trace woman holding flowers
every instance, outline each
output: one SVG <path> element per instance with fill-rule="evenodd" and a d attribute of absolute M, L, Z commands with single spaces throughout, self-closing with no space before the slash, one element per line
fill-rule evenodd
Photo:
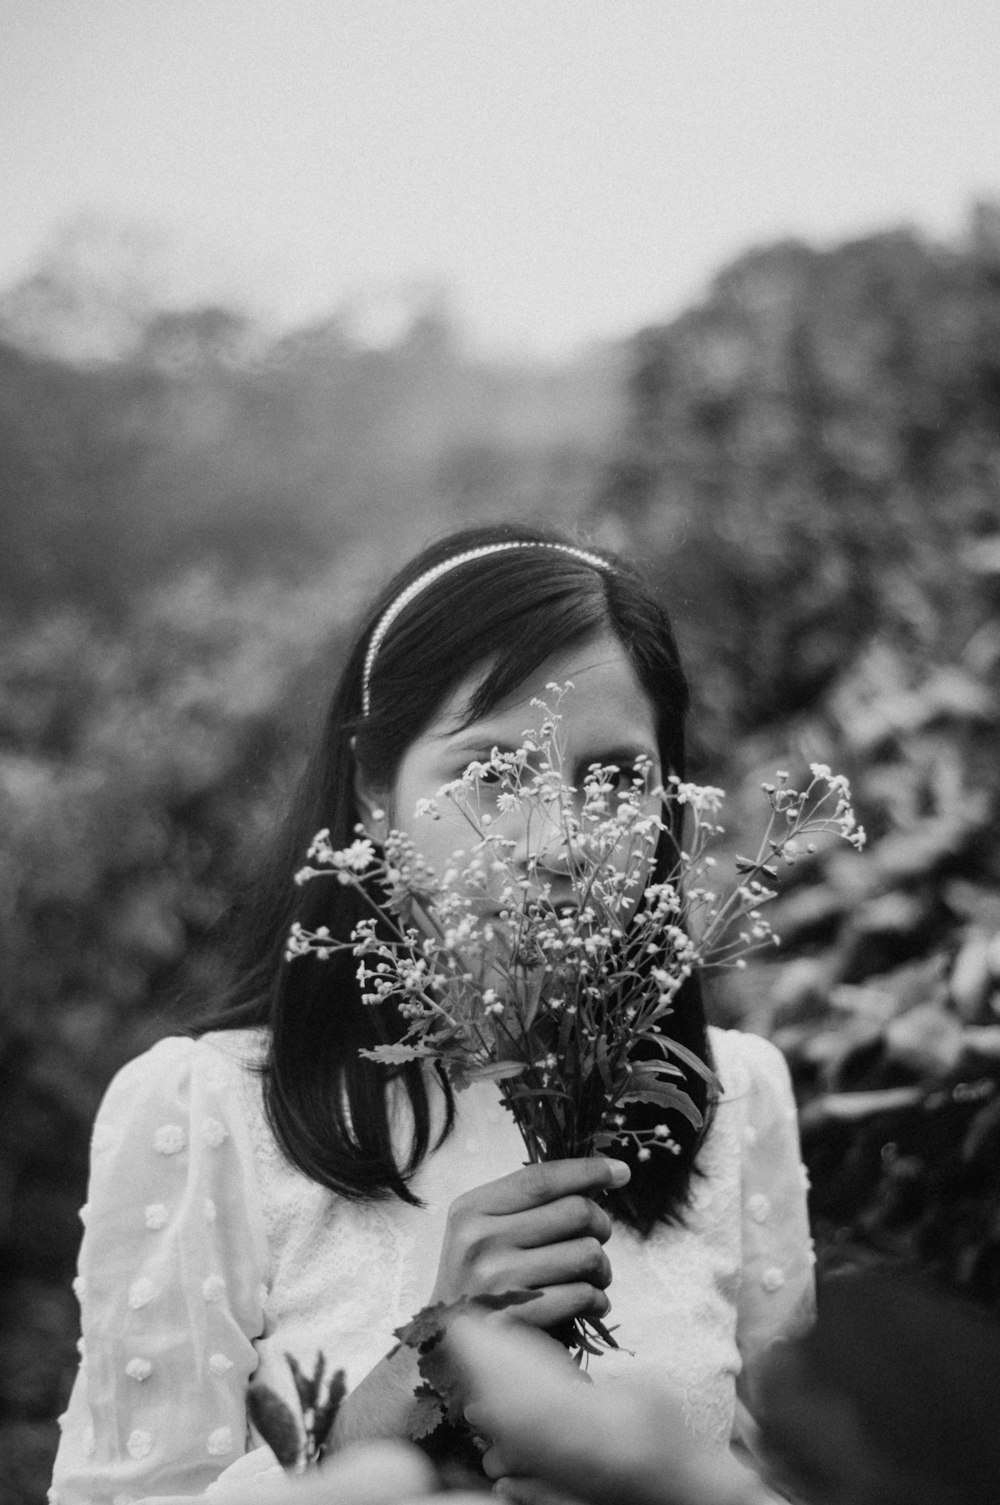
<path fill-rule="evenodd" d="M 83 1315 L 82 1365 L 65 1421 L 53 1491 L 62 1505 L 201 1495 L 224 1473 L 235 1484 L 273 1460 L 248 1422 L 247 1387 L 263 1383 L 295 1403 L 287 1353 L 308 1373 L 319 1351 L 347 1377 L 330 1444 L 420 1431 L 416 1355 L 392 1334 L 426 1303 L 528 1293 L 502 1315 L 595 1351 L 594 1380 L 652 1372 L 677 1387 L 692 1435 L 723 1452 L 734 1437 L 757 1355 L 810 1319 L 811 1252 L 791 1090 L 780 1053 L 755 1036 L 707 1028 L 678 876 L 684 816 L 706 824 L 716 794 L 684 784 L 687 689 L 667 615 L 638 576 L 617 557 L 518 524 L 462 533 L 432 547 L 401 571 L 363 621 L 288 819 L 245 921 L 241 980 L 197 1036 L 165 1039 L 117 1075 L 98 1114 L 78 1287 Z M 763 890 L 752 876 L 739 889 L 755 936 Z M 849 835 L 847 803 L 838 790 L 839 831 Z"/>

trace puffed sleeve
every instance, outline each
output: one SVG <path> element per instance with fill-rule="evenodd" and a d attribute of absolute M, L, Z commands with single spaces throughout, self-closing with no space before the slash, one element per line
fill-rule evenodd
<path fill-rule="evenodd" d="M 170 1037 L 125 1067 L 111 1083 L 97 1116 L 93 1135 L 89 1194 L 76 1288 L 82 1315 L 81 1365 L 65 1417 L 50 1499 L 58 1505 L 129 1505 L 147 1496 L 198 1495 L 247 1447 L 245 1395 L 258 1358 L 252 1341 L 262 1333 L 268 1258 L 250 1141 L 238 1091 L 239 1064 L 208 1043 Z"/>
<path fill-rule="evenodd" d="M 814 1313 L 814 1256 L 807 1211 L 807 1178 L 800 1154 L 796 1107 L 787 1065 L 780 1051 L 770 1041 L 748 1034 L 742 1037 L 749 1084 L 743 1130 L 742 1179 L 742 1226 L 743 1268 L 737 1319 L 737 1340 L 744 1366 L 743 1398 L 752 1397 L 753 1372 L 758 1361 L 774 1340 L 794 1336 L 810 1326 Z"/>

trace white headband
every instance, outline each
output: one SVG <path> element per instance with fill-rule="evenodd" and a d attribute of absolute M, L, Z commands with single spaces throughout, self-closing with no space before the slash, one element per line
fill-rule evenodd
<path fill-rule="evenodd" d="M 417 595 L 439 578 L 462 564 L 497 553 L 528 548 L 553 550 L 573 556 L 598 569 L 608 570 L 610 566 L 606 559 L 578 548 L 557 542 L 526 540 L 512 540 L 483 546 L 463 552 L 446 559 L 419 576 L 394 599 L 386 609 L 372 632 L 363 667 L 362 686 L 362 711 L 366 718 L 370 713 L 370 684 L 373 667 L 378 653 L 395 620 Z"/>

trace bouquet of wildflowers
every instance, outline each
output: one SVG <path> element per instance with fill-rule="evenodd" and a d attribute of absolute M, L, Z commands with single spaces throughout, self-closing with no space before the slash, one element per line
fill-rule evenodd
<path fill-rule="evenodd" d="M 854 820 L 847 781 L 815 763 L 806 790 L 790 789 L 786 774 L 763 786 L 772 811 L 758 855 L 736 859 L 738 881 L 724 897 L 713 887 L 710 843 L 723 832 L 716 820 L 724 792 L 669 778 L 665 787 L 652 786 L 649 767 L 591 766 L 578 792 L 565 779 L 558 704 L 570 687 L 551 686 L 554 705 L 532 702 L 545 718 L 517 749 L 472 764 L 416 814 L 440 819 L 448 806 L 462 819 L 469 841 L 440 875 L 427 866 L 409 837 L 392 830 L 380 851 L 363 833 L 346 850 L 333 850 L 326 830 L 316 835 L 297 883 L 328 877 L 357 888 L 374 910 L 344 943 L 295 923 L 288 940 L 287 958 L 354 950 L 364 1001 L 374 1007 L 393 999 L 407 1025 L 401 1041 L 366 1052 L 388 1066 L 421 1059 L 439 1062 L 457 1090 L 481 1078 L 499 1081 L 532 1160 L 587 1155 L 631 1138 L 640 1152 L 677 1151 L 668 1127 L 670 1113 L 681 1113 L 699 1129 L 702 1118 L 681 1086 L 680 1062 L 710 1077 L 704 1064 L 659 1029 L 682 984 L 696 970 L 745 965 L 745 954 L 777 941 L 761 909 L 773 896 L 778 863 L 811 848 L 818 833 L 833 832 L 860 848 L 865 836 Z M 652 881 L 653 861 L 673 804 L 690 810 L 690 834 L 683 849 L 675 846 L 668 874 Z M 632 1101 L 652 1102 L 665 1110 L 663 1125 L 640 1136 L 625 1127 L 623 1108 Z M 500 834 L 512 810 L 527 826 L 526 839 L 516 843 Z M 545 856 L 555 848 L 564 853 L 556 903 Z"/>
<path fill-rule="evenodd" d="M 848 782 L 815 764 L 807 788 L 798 792 L 781 773 L 765 788 L 771 815 L 756 857 L 736 859 L 737 881 L 725 895 L 715 888 L 710 844 L 718 838 L 722 791 L 670 779 L 655 785 L 648 760 L 628 769 L 594 764 L 577 790 L 567 781 L 559 705 L 572 686 L 549 686 L 551 703 L 533 701 L 542 720 L 515 751 L 495 751 L 418 808 L 418 817 L 456 820 L 465 840 L 444 872 L 432 871 L 408 836 L 393 830 L 380 849 L 363 833 L 343 851 L 332 848 L 327 830 L 317 833 L 297 881 L 331 880 L 357 888 L 372 909 L 347 942 L 294 924 L 286 955 L 324 958 L 347 947 L 355 953 L 363 1000 L 374 1008 L 393 1000 L 406 1026 L 400 1040 L 365 1052 L 388 1067 L 422 1059 L 439 1064 L 456 1090 L 478 1080 L 496 1080 L 533 1161 L 588 1155 L 631 1142 L 640 1158 L 680 1152 L 670 1126 L 679 1114 L 700 1130 L 703 1116 L 684 1086 L 692 1070 L 715 1085 L 710 1068 L 662 1029 L 683 983 L 694 971 L 744 965 L 746 953 L 776 942 L 762 909 L 773 896 L 778 866 L 830 831 L 860 848 L 865 837 L 851 810 Z M 632 1128 L 625 1109 L 634 1102 L 655 1104 L 663 1113 L 653 1128 Z M 681 805 L 689 833 L 682 848 L 671 836 L 671 811 Z M 666 841 L 670 857 L 656 874 L 654 858 Z M 518 842 L 504 835 L 516 815 Z M 559 852 L 559 879 L 548 866 Z"/>

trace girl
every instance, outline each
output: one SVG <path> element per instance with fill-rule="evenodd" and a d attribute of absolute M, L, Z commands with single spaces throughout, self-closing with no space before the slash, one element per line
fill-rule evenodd
<path fill-rule="evenodd" d="M 617 1350 L 592 1365 L 595 1380 L 650 1369 L 680 1388 L 688 1426 L 700 1441 L 723 1450 L 733 1437 L 738 1395 L 759 1351 L 809 1318 L 811 1253 L 791 1091 L 781 1054 L 757 1037 L 707 1028 L 696 982 L 681 990 L 668 1029 L 716 1073 L 723 1089 L 713 1115 L 702 1076 L 692 1070 L 685 1087 L 706 1112 L 707 1132 L 671 1124 L 682 1153 L 523 1165 L 524 1149 L 493 1084 L 477 1084 L 454 1100 L 445 1082 L 418 1064 L 389 1073 L 360 1054 L 399 1025 L 361 1001 L 353 957 L 282 960 L 293 920 L 349 938 L 363 901 L 347 886 L 291 881 L 316 830 L 328 826 L 334 846 L 350 844 L 360 819 L 376 840 L 390 825 L 406 830 L 432 863 L 456 843 L 414 808 L 493 746 L 516 746 L 546 683 L 572 681 L 562 726 L 568 767 L 651 758 L 656 777 L 683 776 L 687 687 L 666 613 L 621 559 L 533 528 L 504 526 L 461 533 L 429 549 L 401 571 L 364 621 L 337 686 L 322 733 L 246 925 L 241 982 L 197 1036 L 165 1039 L 115 1077 L 98 1116 L 77 1288 L 83 1313 L 83 1361 L 64 1423 L 53 1492 L 61 1505 L 201 1494 L 222 1474 L 254 1468 L 245 1397 L 252 1376 L 288 1391 L 287 1352 L 308 1369 L 320 1348 L 352 1387 L 339 1415 L 334 1442 L 407 1434 L 416 1372 L 408 1349 L 386 1358 L 394 1329 L 428 1301 L 526 1287 L 539 1294 L 507 1317 L 540 1328 L 608 1312 L 612 1273 Z M 540 854 L 557 902 L 563 852 Z"/>

